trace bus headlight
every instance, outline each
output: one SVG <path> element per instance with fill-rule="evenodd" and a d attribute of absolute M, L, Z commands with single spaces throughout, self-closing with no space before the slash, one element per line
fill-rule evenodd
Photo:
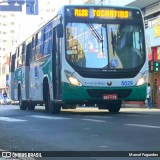
<path fill-rule="evenodd" d="M 139 86 L 145 84 L 147 81 L 147 73 L 144 73 L 141 78 L 140 78 L 136 84 L 136 86 Z"/>
<path fill-rule="evenodd" d="M 82 86 L 82 84 L 77 80 L 78 79 L 74 77 L 73 74 L 68 71 L 65 70 L 65 74 L 67 78 L 70 83 L 71 84 L 77 86 Z"/>

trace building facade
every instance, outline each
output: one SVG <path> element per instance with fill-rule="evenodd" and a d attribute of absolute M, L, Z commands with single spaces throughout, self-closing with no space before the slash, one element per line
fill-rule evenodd
<path fill-rule="evenodd" d="M 10 48 L 14 42 L 15 38 L 16 39 L 15 35 L 17 35 L 17 22 L 16 24 L 17 17 L 17 13 L 11 12 L 0 12 L 0 92 L 2 92 L 4 90 L 8 90 L 9 71 L 9 58 Z"/>
<path fill-rule="evenodd" d="M 149 68 L 149 83 L 151 84 L 152 90 L 152 103 L 153 107 L 157 107 L 160 108 L 160 68 L 159 66 L 156 72 L 154 69 L 154 64 L 155 63 L 150 63 L 151 61 L 155 62 L 159 62 L 157 64 L 160 66 L 160 0 L 152 0 L 154 1 L 146 0 L 135 0 L 130 3 L 126 4 L 129 6 L 133 6 L 141 8 L 144 18 L 145 27 L 146 39 L 147 48 L 148 54 L 148 58 L 149 64 L 152 64 L 153 66 L 150 66 Z M 152 68 L 153 70 L 150 70 Z"/>
<path fill-rule="evenodd" d="M 5 89 L 8 93 L 9 86 L 8 82 L 9 78 L 9 61 L 10 53 L 15 45 L 20 42 L 37 28 L 38 25 L 44 22 L 53 15 L 56 9 L 54 4 L 56 3 L 52 0 L 47 0 L 43 1 L 39 1 L 39 14 L 37 15 L 26 15 L 26 7 L 24 4 L 22 8 L 23 8 L 22 12 L 20 12 L 0 11 L 0 93 L 2 93 Z"/>

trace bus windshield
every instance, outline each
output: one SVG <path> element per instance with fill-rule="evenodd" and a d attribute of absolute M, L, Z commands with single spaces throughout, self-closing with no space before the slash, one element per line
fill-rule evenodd
<path fill-rule="evenodd" d="M 90 23 L 73 23 L 69 22 L 66 26 L 66 57 L 69 64 L 75 65 L 82 68 L 113 69 L 130 69 L 135 68 L 143 64 L 145 60 L 144 38 L 142 26 L 137 24 L 126 24 L 122 23 L 118 24 L 114 23 L 114 24 L 108 23 L 110 24 Z"/>

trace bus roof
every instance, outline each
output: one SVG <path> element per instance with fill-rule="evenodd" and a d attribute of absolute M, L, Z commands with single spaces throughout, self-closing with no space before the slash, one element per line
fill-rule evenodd
<path fill-rule="evenodd" d="M 140 8 L 131 6 L 122 6 L 108 5 L 107 5 L 93 4 L 82 4 L 78 5 L 64 5 L 63 8 L 62 6 L 60 10 L 61 10 L 65 7 L 96 7 L 100 8 L 99 7 L 104 8 L 108 7 L 106 8 L 110 8 L 114 9 L 112 8 L 123 9 L 131 9 L 140 10 Z"/>

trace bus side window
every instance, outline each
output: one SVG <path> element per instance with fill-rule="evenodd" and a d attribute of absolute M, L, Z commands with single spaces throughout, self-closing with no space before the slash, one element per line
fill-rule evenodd
<path fill-rule="evenodd" d="M 26 46 L 25 41 L 22 46 L 22 65 L 25 66 L 25 62 L 26 60 L 25 61 L 26 53 L 25 55 L 26 51 Z"/>
<path fill-rule="evenodd" d="M 11 62 L 10 71 L 13 72 L 15 71 L 15 64 L 16 54 L 13 54 L 11 57 Z"/>
<path fill-rule="evenodd" d="M 36 47 L 35 60 L 41 59 L 43 56 L 43 32 L 41 31 L 37 33 L 36 36 Z"/>
<path fill-rule="evenodd" d="M 17 67 L 21 67 L 22 65 L 22 46 L 23 45 L 19 46 L 18 51 L 18 56 L 17 59 L 18 57 L 17 62 Z"/>
<path fill-rule="evenodd" d="M 17 58 L 18 54 L 17 51 L 18 53 L 18 48 L 16 48 L 15 55 L 15 67 L 14 67 L 16 70 L 17 66 Z"/>
<path fill-rule="evenodd" d="M 35 44 L 36 40 L 35 36 L 33 36 L 32 39 L 32 53 L 31 60 L 34 61 L 35 57 L 34 58 L 35 54 L 35 52 L 36 42 Z"/>
<path fill-rule="evenodd" d="M 52 40 L 52 23 L 49 23 L 44 29 L 44 57 L 46 55 L 50 55 L 52 51 L 52 46 L 51 48 L 52 44 L 51 46 Z"/>
<path fill-rule="evenodd" d="M 32 59 L 31 55 L 32 51 L 31 53 L 32 49 L 31 42 L 29 42 L 26 46 L 26 66 L 29 66 L 30 61 L 31 63 L 31 57 Z"/>
<path fill-rule="evenodd" d="M 40 38 L 39 42 L 40 40 L 40 46 L 39 55 L 40 53 L 43 58 L 44 54 L 43 52 L 44 44 L 44 29 L 42 29 L 41 32 L 39 39 Z"/>

